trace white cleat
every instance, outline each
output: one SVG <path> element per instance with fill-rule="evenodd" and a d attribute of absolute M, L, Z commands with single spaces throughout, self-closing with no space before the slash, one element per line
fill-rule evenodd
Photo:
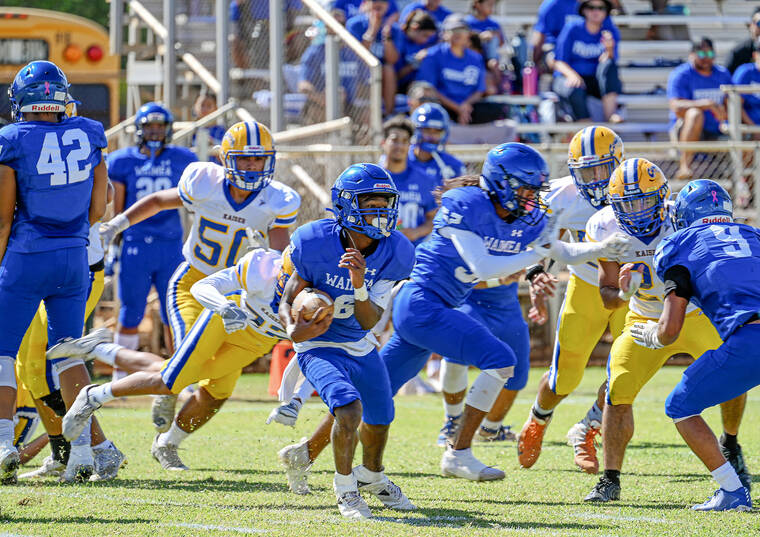
<path fill-rule="evenodd" d="M 67 466 L 60 479 L 61 482 L 78 482 L 80 483 L 87 482 L 94 473 L 94 459 L 91 447 L 87 445 L 85 446 L 72 446 Z"/>
<path fill-rule="evenodd" d="M 462 478 L 475 481 L 482 481 L 499 480 L 505 478 L 505 473 L 497 468 L 487 466 L 476 458 L 474 456 L 470 448 L 459 450 L 455 450 L 449 447 L 443 455 L 441 462 L 441 472 L 443 476 L 449 476 Z"/>
<path fill-rule="evenodd" d="M 340 494 L 336 493 L 338 506 L 340 513 L 345 517 L 351 519 L 358 520 L 371 518 L 371 512 L 367 503 L 361 496 L 358 491 L 350 491 Z"/>
<path fill-rule="evenodd" d="M 53 459 L 52 455 L 48 455 L 43 461 L 42 465 L 35 470 L 19 475 L 19 479 L 39 478 L 50 477 L 60 477 L 66 467 L 63 463 Z"/>
<path fill-rule="evenodd" d="M 126 456 L 112 443 L 108 447 L 97 449 L 93 449 L 94 459 L 94 472 L 90 479 L 91 482 L 102 481 L 106 481 L 114 479 L 117 475 L 120 468 L 126 464 Z"/>
<path fill-rule="evenodd" d="M 357 476 L 357 481 L 358 489 L 363 492 L 368 492 L 376 496 L 383 504 L 387 508 L 404 511 L 410 511 L 418 509 L 405 495 L 397 485 L 395 484 L 384 474 L 381 481 L 373 483 L 362 482 L 358 476 L 362 474 L 360 469 L 357 475 L 357 469 L 362 467 L 357 467 L 354 471 Z"/>
<path fill-rule="evenodd" d="M 170 429 L 171 425 L 174 420 L 176 403 L 178 395 L 170 394 L 172 395 L 161 395 L 155 396 L 152 404 L 151 411 L 152 422 L 157 432 L 161 433 L 166 432 Z"/>
<path fill-rule="evenodd" d="M 74 402 L 71 406 L 62 420 L 62 433 L 65 438 L 71 442 L 79 437 L 95 410 L 99 409 L 102 405 L 91 400 L 88 395 L 89 390 L 98 385 L 90 384 L 81 389 Z"/>
<path fill-rule="evenodd" d="M 307 443 L 307 439 L 302 439 L 299 443 L 286 446 L 278 452 L 278 458 L 286 470 L 286 474 L 289 488 L 294 494 L 305 495 L 311 493 L 307 481 L 312 462 L 309 458 Z"/>
<path fill-rule="evenodd" d="M 273 421 L 284 425 L 293 427 L 296 423 L 301 406 L 294 400 L 287 403 L 283 403 L 271 411 L 269 416 L 266 421 L 267 426 Z"/>
<path fill-rule="evenodd" d="M 16 448 L 9 444 L 7 444 L 0 447 L 0 484 L 5 485 L 9 485 L 16 484 L 17 480 L 17 471 L 20 464 L 19 454 Z"/>
<path fill-rule="evenodd" d="M 82 337 L 77 339 L 67 338 L 48 349 L 46 356 L 48 360 L 69 357 L 75 357 L 90 360 L 94 358 L 91 353 L 98 344 L 112 342 L 113 338 L 113 333 L 108 329 L 103 327 L 97 329 Z"/>
<path fill-rule="evenodd" d="M 151 453 L 155 460 L 160 463 L 163 469 L 171 471 L 186 471 L 190 469 L 183 463 L 178 454 L 178 446 L 172 444 L 160 445 L 157 444 L 160 435 L 156 435 L 151 448 Z"/>

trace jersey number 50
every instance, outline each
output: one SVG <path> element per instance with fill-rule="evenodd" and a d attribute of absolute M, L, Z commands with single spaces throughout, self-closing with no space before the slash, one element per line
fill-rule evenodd
<path fill-rule="evenodd" d="M 80 163 L 87 160 L 91 152 L 91 146 L 88 136 L 82 129 L 68 129 L 61 134 L 60 141 L 56 132 L 47 132 L 44 138 L 39 158 L 36 165 L 38 175 L 50 175 L 50 186 L 57 186 L 75 183 L 87 180 L 90 176 L 92 164 L 88 162 L 81 168 Z M 61 154 L 61 145 L 70 146 L 75 145 L 79 146 L 70 151 L 64 161 Z"/>
<path fill-rule="evenodd" d="M 216 267 L 219 263 L 223 248 L 221 243 L 211 239 L 206 235 L 216 232 L 223 235 L 227 234 L 229 229 L 229 225 L 215 222 L 200 216 L 198 234 L 200 242 L 209 247 L 209 251 L 204 251 L 200 244 L 196 244 L 193 250 L 195 257 L 212 267 Z M 236 230 L 234 235 L 227 254 L 224 267 L 229 267 L 235 264 L 242 241 L 246 238 L 246 232 L 244 228 Z"/>

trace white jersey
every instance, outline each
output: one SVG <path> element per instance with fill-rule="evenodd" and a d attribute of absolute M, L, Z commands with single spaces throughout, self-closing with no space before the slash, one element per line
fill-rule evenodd
<path fill-rule="evenodd" d="M 98 221 L 90 227 L 89 234 L 89 243 L 87 248 L 88 264 L 91 266 L 103 260 L 105 256 L 105 254 L 101 238 L 99 232 L 100 221 Z"/>
<path fill-rule="evenodd" d="M 260 232 L 266 238 L 270 229 L 289 226 L 295 223 L 300 203 L 300 197 L 293 189 L 274 180 L 256 195 L 252 195 L 240 204 L 236 203 L 230 193 L 229 186 L 224 177 L 225 168 L 210 162 L 195 162 L 185 168 L 178 186 L 179 195 L 187 209 L 194 213 L 194 222 L 183 248 L 184 259 L 193 267 L 205 274 L 211 274 L 224 268 L 233 266 L 247 250 L 247 239 L 246 228 Z"/>
<path fill-rule="evenodd" d="M 627 263 L 633 263 L 637 266 L 643 266 L 643 280 L 639 289 L 629 301 L 629 309 L 636 314 L 649 318 L 658 319 L 663 310 L 664 302 L 664 282 L 658 278 L 654 269 L 653 257 L 656 248 L 661 240 L 674 232 L 670 217 L 666 216 L 665 220 L 656 237 L 648 242 L 643 242 L 639 238 L 628 235 L 631 240 L 631 247 L 626 257 L 614 260 L 623 265 Z M 588 222 L 586 230 L 588 239 L 592 241 L 598 242 L 618 232 L 625 233 L 617 222 L 612 207 L 607 206 L 595 214 Z M 688 314 L 698 308 L 690 303 L 686 310 Z M 672 204 L 667 202 L 668 211 L 672 209 Z"/>
<path fill-rule="evenodd" d="M 549 184 L 550 191 L 544 196 L 544 201 L 552 212 L 562 211 L 559 223 L 559 228 L 568 230 L 572 242 L 585 242 L 586 224 L 591 217 L 598 212 L 594 207 L 579 194 L 572 176 L 567 176 L 559 179 L 551 180 Z M 592 285 L 598 286 L 598 271 L 596 263 L 590 262 L 567 267 L 570 273 Z"/>

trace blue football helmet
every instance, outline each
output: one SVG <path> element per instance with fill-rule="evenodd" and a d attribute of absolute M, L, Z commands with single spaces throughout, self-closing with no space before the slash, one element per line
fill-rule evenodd
<path fill-rule="evenodd" d="M 530 225 L 537 225 L 546 214 L 547 208 L 540 198 L 539 193 L 548 189 L 548 166 L 544 159 L 537 151 L 522 143 L 505 143 L 491 149 L 488 153 L 481 172 L 481 187 L 495 200 L 515 218 L 518 218 Z M 517 194 L 520 188 L 528 189 L 533 194 L 529 197 Z"/>
<path fill-rule="evenodd" d="M 387 171 L 378 165 L 369 163 L 352 164 L 342 172 L 335 182 L 331 190 L 333 208 L 329 209 L 335 216 L 339 224 L 343 227 L 363 234 L 374 239 L 381 239 L 390 235 L 396 227 L 398 208 L 399 193 L 391 177 Z M 385 196 L 388 200 L 387 207 L 379 208 L 359 208 L 359 197 L 365 194 L 373 194 Z"/>
<path fill-rule="evenodd" d="M 23 121 L 23 112 L 47 112 L 65 114 L 67 103 L 70 99 L 69 92 L 69 84 L 65 75 L 59 67 L 50 61 L 33 61 L 22 68 L 16 75 L 8 91 L 9 100 L 11 105 L 11 113 L 12 121 Z"/>
<path fill-rule="evenodd" d="M 689 182 L 677 195 L 673 214 L 673 224 L 676 229 L 682 229 L 696 223 L 733 222 L 733 206 L 731 198 L 727 191 L 716 182 L 708 179 L 697 179 Z"/>
<path fill-rule="evenodd" d="M 412 141 L 412 145 L 417 146 L 422 150 L 430 153 L 443 151 L 449 135 L 449 128 L 450 120 L 447 111 L 440 105 L 436 103 L 424 103 L 413 111 L 411 115 L 411 120 L 415 129 Z M 444 132 L 441 138 L 437 140 L 426 138 L 421 131 L 426 128 L 442 130 Z"/>
<path fill-rule="evenodd" d="M 152 102 L 148 102 L 140 107 L 135 116 L 135 126 L 136 130 L 135 134 L 137 145 L 141 147 L 144 143 L 151 151 L 156 151 L 166 144 L 170 142 L 172 134 L 173 116 L 169 110 L 158 103 Z M 157 141 L 149 141 L 144 139 L 143 126 L 150 123 L 164 123 L 166 128 L 164 139 Z"/>

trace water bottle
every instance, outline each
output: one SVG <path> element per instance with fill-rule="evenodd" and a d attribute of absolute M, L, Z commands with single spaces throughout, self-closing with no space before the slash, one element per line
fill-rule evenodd
<path fill-rule="evenodd" d="M 522 70 L 522 75 L 523 95 L 530 96 L 535 96 L 538 92 L 538 70 L 531 60 L 527 60 Z"/>

